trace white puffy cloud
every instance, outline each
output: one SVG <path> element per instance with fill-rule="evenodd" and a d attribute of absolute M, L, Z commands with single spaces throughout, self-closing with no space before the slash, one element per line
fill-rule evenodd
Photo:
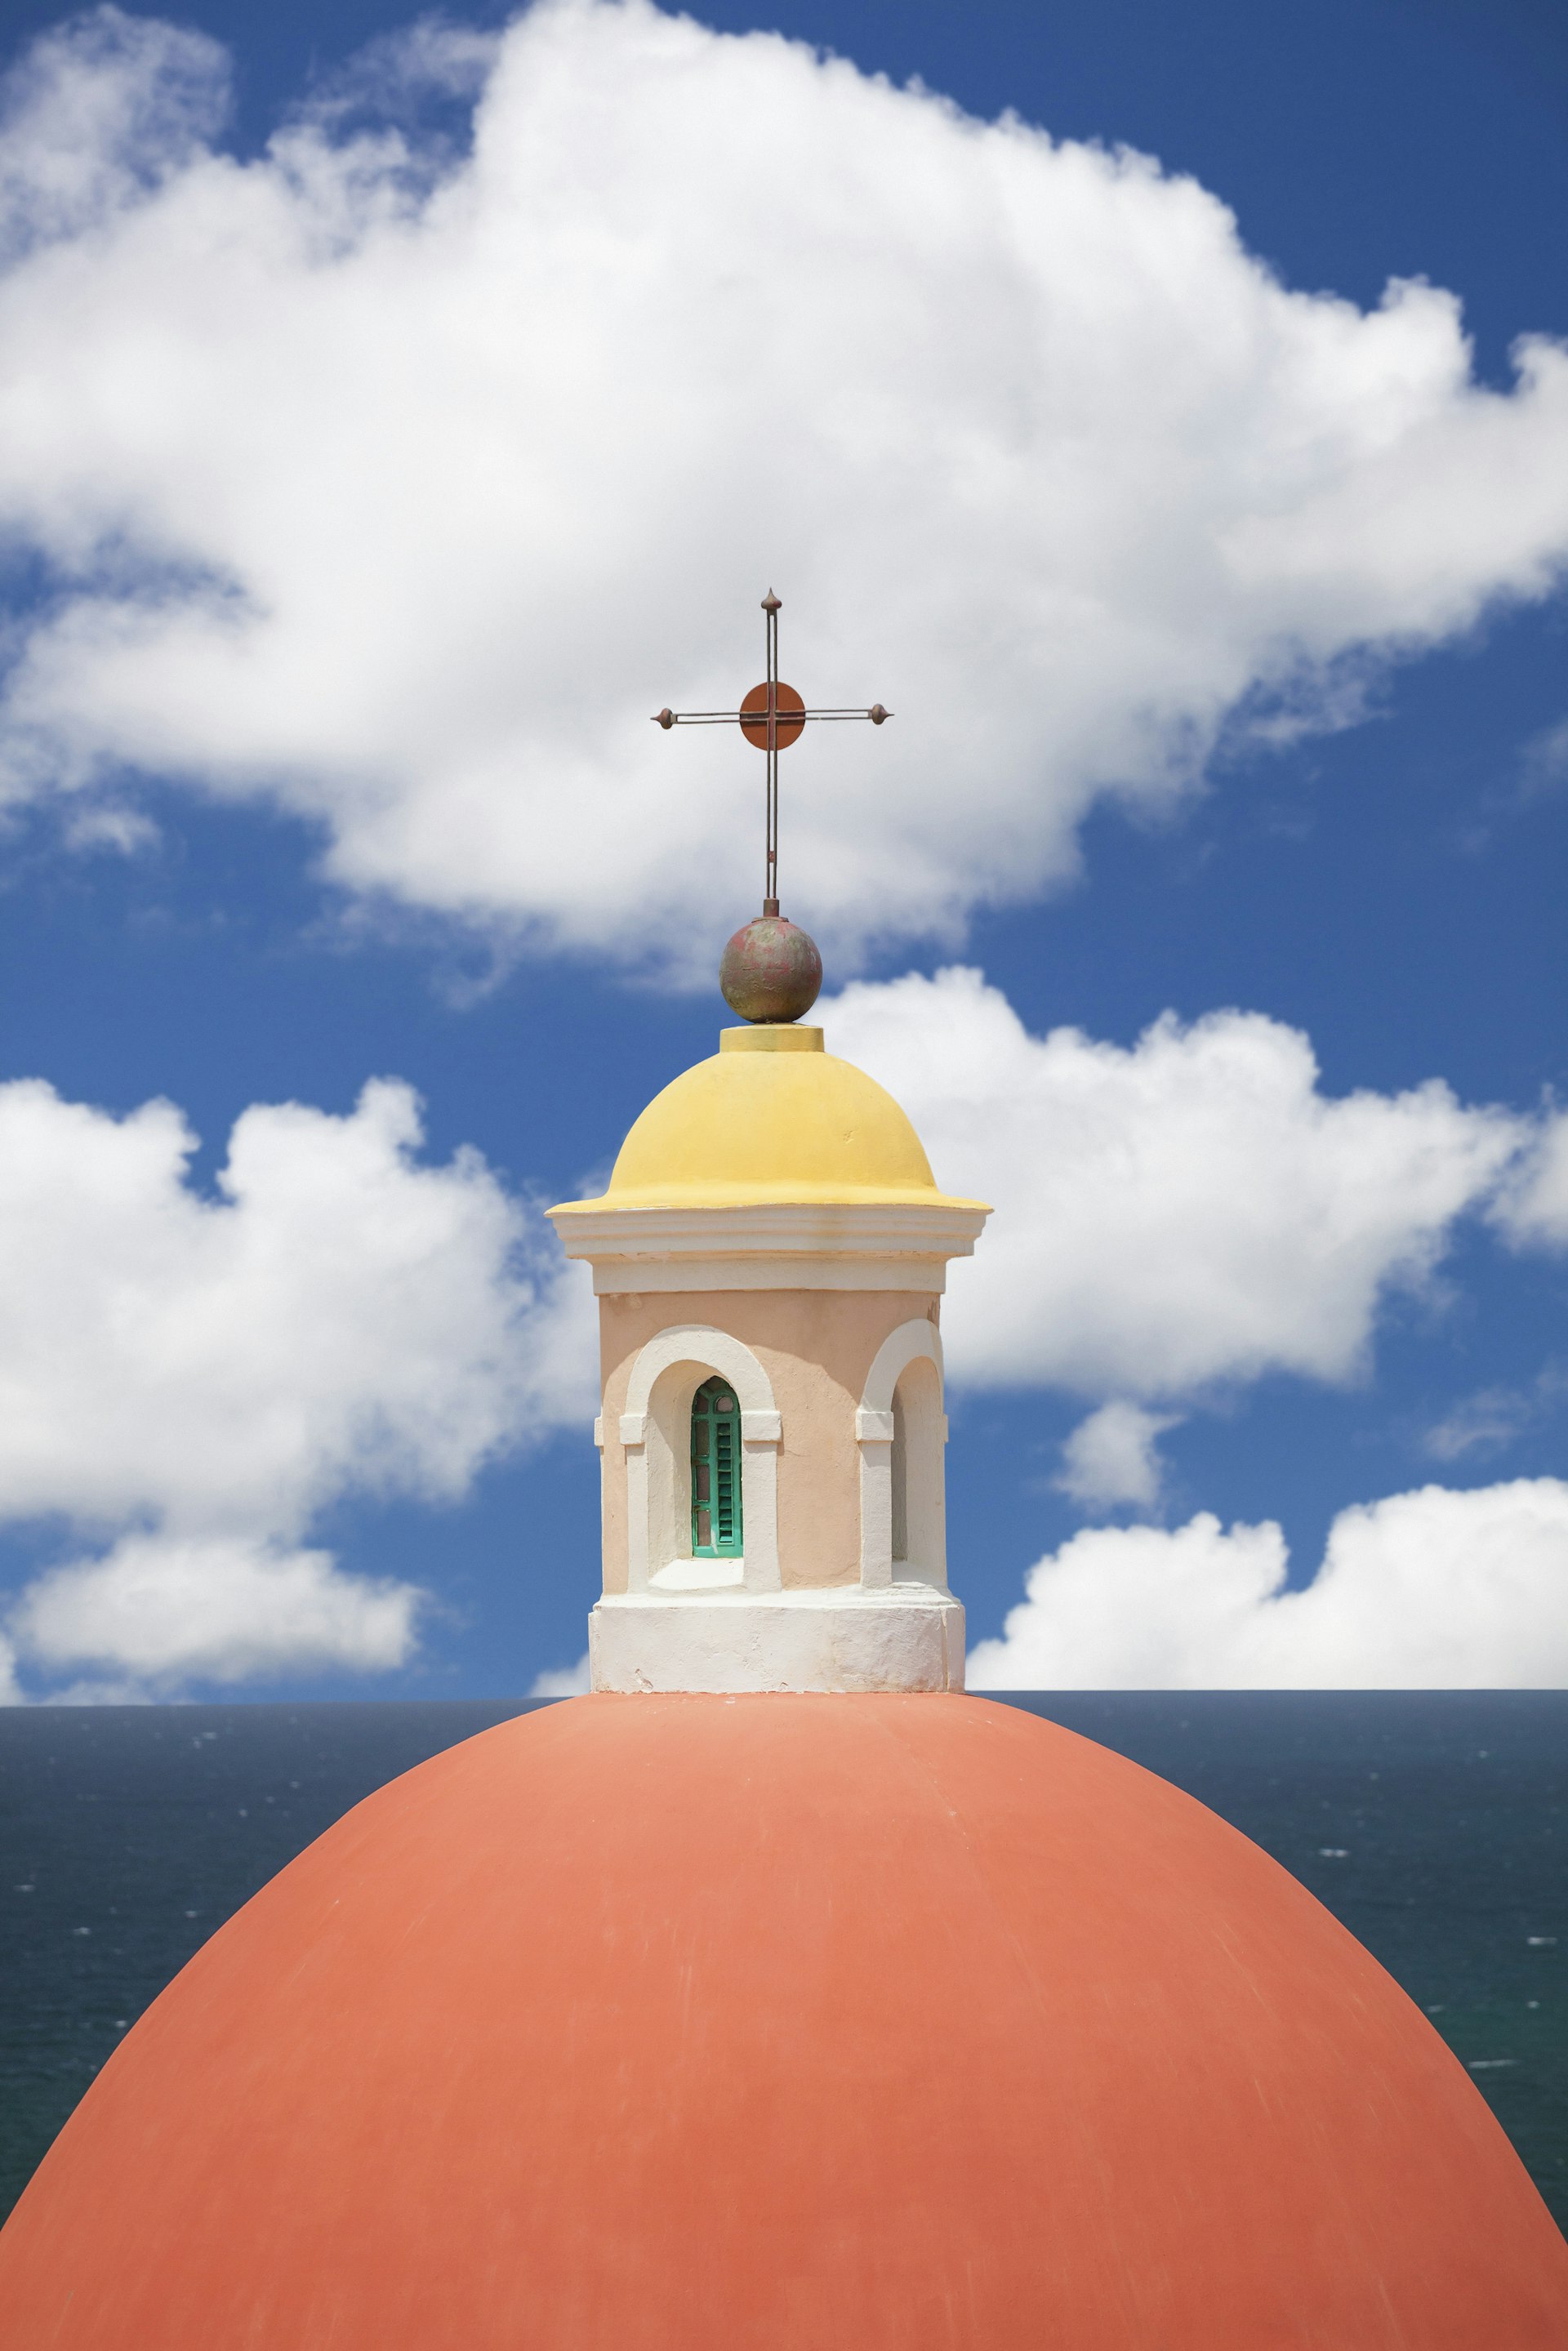
<path fill-rule="evenodd" d="M 1159 1499 L 1165 1468 L 1156 1448 L 1159 1436 L 1179 1423 L 1176 1416 L 1155 1414 L 1121 1398 L 1114 1398 L 1094 1410 L 1071 1432 L 1062 1447 L 1062 1468 L 1054 1482 L 1072 1500 L 1092 1512 L 1124 1505 L 1151 1510 Z"/>
<path fill-rule="evenodd" d="M 1174 1531 L 1141 1526 L 1084 1530 L 1028 1572 L 1025 1601 L 1008 1614 L 1003 1637 L 979 1643 L 968 1660 L 968 1686 L 978 1688 L 1559 1687 L 1568 1683 L 1568 1483 L 1545 1477 L 1464 1492 L 1434 1486 L 1341 1511 L 1333 1523 L 1322 1564 L 1303 1589 L 1285 1590 L 1288 1551 L 1277 1524 L 1222 1526 L 1207 1512 Z"/>
<path fill-rule="evenodd" d="M 1508 1239 L 1519 1248 L 1561 1249 L 1568 1246 L 1568 1112 L 1559 1112 L 1546 1117 L 1530 1152 L 1522 1158 L 1501 1192 L 1494 1210 L 1495 1219 Z"/>
<path fill-rule="evenodd" d="M 528 1694 L 530 1698 L 559 1698 L 586 1694 L 591 1687 L 591 1668 L 589 1654 L 585 1651 L 574 1666 L 545 1669 L 537 1674 Z"/>
<path fill-rule="evenodd" d="M 1524 1122 L 1495 1110 L 1466 1107 L 1438 1081 L 1396 1094 L 1324 1095 L 1308 1038 L 1260 1014 L 1218 1011 L 1186 1027 L 1167 1013 L 1129 1049 L 1093 1040 L 1069 1028 L 1035 1039 L 979 973 L 960 968 L 851 988 L 823 1009 L 830 1047 L 873 1073 L 909 1111 L 946 1188 L 990 1199 L 996 1210 L 972 1261 L 956 1268 L 944 1313 L 945 1341 L 956 1376 L 984 1384 L 1040 1384 L 1162 1399 L 1277 1370 L 1340 1382 L 1363 1367 L 1379 1308 L 1393 1285 L 1420 1285 L 1440 1257 L 1458 1214 L 1485 1198 L 1530 1132 Z"/>
<path fill-rule="evenodd" d="M 128 1536 L 103 1558 L 64 1565 L 29 1585 L 12 1616 L 12 1635 L 33 1667 L 47 1670 L 85 1667 L 119 1671 L 136 1687 L 159 1689 L 193 1677 L 223 1683 L 329 1669 L 382 1671 L 405 1664 L 414 1648 L 421 1593 L 405 1583 L 346 1574 L 326 1551 L 285 1550 L 245 1538 L 185 1538 Z"/>
<path fill-rule="evenodd" d="M 822 728 L 789 755 L 783 873 L 791 902 L 830 942 L 956 926 L 976 902 L 1028 895 L 1072 866 L 1077 822 L 1106 793 L 1167 807 L 1190 789 L 1222 727 L 1272 736 L 1353 713 L 1366 663 L 1464 630 L 1491 598 L 1544 593 L 1568 550 L 1568 353 L 1528 339 L 1510 393 L 1475 383 L 1455 299 L 1420 282 L 1394 285 L 1375 312 L 1278 283 L 1213 196 L 1139 155 L 1051 140 L 1011 118 L 989 125 L 769 34 L 727 37 L 636 1 L 546 0 L 489 43 L 426 27 L 242 164 L 219 152 L 225 60 L 204 37 L 105 10 L 49 34 L 12 82 L 0 169 L 9 266 L 0 281 L 0 528 L 44 556 L 49 587 L 16 632 L 0 716 L 0 776 L 13 798 L 120 789 L 126 767 L 276 803 L 318 829 L 329 872 L 352 891 L 638 956 L 707 932 L 754 887 L 753 754 L 720 730 L 665 737 L 647 725 L 657 706 L 730 706 L 759 656 L 757 601 L 770 580 L 785 597 L 785 668 L 814 700 L 892 705 L 891 729 Z M 477 89 L 471 152 L 365 120 L 354 99 L 414 120 L 420 79 Z"/>
<path fill-rule="evenodd" d="M 152 1511 L 184 1528 L 246 1525 L 289 1534 L 342 1488 L 441 1499 L 460 1495 L 477 1465 L 538 1416 L 550 1419 L 580 1400 L 560 1383 L 562 1333 L 528 1277 L 525 1218 L 476 1154 L 462 1152 L 444 1169 L 418 1165 L 419 1105 L 404 1085 L 374 1081 L 346 1118 L 292 1104 L 252 1107 L 236 1122 L 214 1199 L 203 1198 L 184 1179 L 195 1139 L 172 1104 L 152 1102 L 123 1119 L 64 1101 L 39 1081 L 0 1086 L 0 1516 L 65 1511 L 78 1520 Z M 564 1296 L 567 1277 L 550 1270 L 542 1297 Z"/>
<path fill-rule="evenodd" d="M 115 218 L 199 162 L 223 128 L 229 103 L 227 59 L 220 46 L 201 35 L 106 7 L 84 13 L 36 42 L 9 69 L 0 91 L 0 256 L 12 262 L 37 246 L 111 225 Z"/>
<path fill-rule="evenodd" d="M 0 1087 L 0 1522 L 62 1520 L 110 1551 L 55 1567 L 26 1590 L 6 1628 L 28 1672 L 110 1668 L 145 1683 L 392 1665 L 413 1652 L 421 1595 L 411 1586 L 350 1576 L 298 1541 L 320 1508 L 348 1493 L 456 1499 L 485 1462 L 524 1436 L 592 1408 L 591 1323 L 579 1280 L 475 1153 L 422 1165 L 419 1105 L 406 1086 L 378 1081 L 343 1118 L 294 1104 L 251 1107 L 236 1123 L 211 1197 L 187 1180 L 194 1139 L 173 1106 L 155 1101 L 122 1118 L 61 1100 L 47 1083 L 24 1080 Z"/>

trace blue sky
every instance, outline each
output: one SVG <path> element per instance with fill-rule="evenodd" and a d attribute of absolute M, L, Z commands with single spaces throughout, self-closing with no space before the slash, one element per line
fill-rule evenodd
<path fill-rule="evenodd" d="M 5 586 L 2 967 L 15 1314 L 0 1332 L 0 1552 L 19 1694 L 509 1694 L 578 1656 L 598 1565 L 580 1307 L 559 1283 L 537 1208 L 592 1179 L 648 1095 L 714 1043 L 717 949 L 750 907 L 759 795 L 749 753 L 648 734 L 643 710 L 752 682 L 763 586 L 785 596 L 783 668 L 812 696 L 889 701 L 898 725 L 785 769 L 785 906 L 822 937 L 842 1043 L 905 1093 L 945 1183 L 998 1200 L 994 1289 L 954 1269 L 950 1560 L 976 1639 L 994 1639 L 1043 1559 L 1002 1678 L 1187 1679 L 1301 1678 L 1561 1680 L 1568 1671 L 1567 1160 L 1550 1100 L 1568 1090 L 1563 1026 L 1568 399 L 1515 377 L 1516 338 L 1568 339 L 1568 33 L 1545 7 L 1156 7 L 831 6 L 700 13 L 721 34 L 775 29 L 850 63 L 671 33 L 643 11 L 558 11 L 544 33 L 484 9 L 411 48 L 398 12 L 244 7 L 179 13 L 232 56 L 233 110 L 217 108 L 218 56 L 146 18 L 15 7 L 0 370 Z M 1309 1585 L 1335 1526 L 1346 1601 L 1281 1617 L 1268 1578 Z M 215 1190 L 236 1120 L 288 1102 L 318 1116 L 256 1114 L 253 1189 Z M 514 142 L 516 181 L 473 176 L 474 106 Z M 1076 150 L 977 136 L 911 80 L 982 124 L 1009 112 Z M 1456 297 L 1474 369 L 1432 295 L 1384 301 L 1391 278 Z M 1053 1183 L 1106 1201 L 1067 1244 Z M 744 423 L 753 371 L 778 382 L 776 431 Z M 354 1110 L 372 1079 L 413 1088 L 411 1109 Z M 161 1099 L 201 1138 L 183 1181 Z M 1101 1143 L 1063 1140 L 1089 1089 Z M 756 325 L 773 288 L 805 323 Z"/>

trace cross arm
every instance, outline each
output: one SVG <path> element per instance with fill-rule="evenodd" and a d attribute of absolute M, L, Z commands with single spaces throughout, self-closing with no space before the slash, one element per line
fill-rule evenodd
<path fill-rule="evenodd" d="M 766 713 L 732 711 L 676 713 L 666 707 L 653 716 L 652 721 L 666 730 L 682 724 L 739 724 L 753 727 L 766 725 Z M 805 721 L 868 720 L 878 726 L 894 715 L 878 703 L 868 708 L 821 708 L 779 711 L 779 722 L 792 726 Z"/>

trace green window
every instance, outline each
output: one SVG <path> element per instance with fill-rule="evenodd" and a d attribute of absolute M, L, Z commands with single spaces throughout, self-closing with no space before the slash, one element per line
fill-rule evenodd
<path fill-rule="evenodd" d="M 691 1434 L 692 1544 L 695 1557 L 738 1557 L 742 1555 L 742 1503 L 739 1407 L 733 1391 L 724 1380 L 715 1377 L 704 1384 L 694 1397 Z"/>

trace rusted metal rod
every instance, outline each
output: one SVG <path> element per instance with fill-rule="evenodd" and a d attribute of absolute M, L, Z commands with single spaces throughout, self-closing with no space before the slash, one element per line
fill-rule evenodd
<path fill-rule="evenodd" d="M 764 915 L 779 915 L 778 872 L 779 814 L 778 755 L 796 740 L 808 722 L 867 721 L 880 727 L 893 714 L 878 702 L 868 708 L 840 706 L 806 707 L 797 691 L 779 681 L 778 674 L 778 615 L 782 604 L 770 589 L 761 604 L 766 616 L 766 682 L 749 691 L 738 710 L 675 712 L 666 706 L 653 716 L 653 721 L 667 732 L 678 725 L 738 725 L 748 740 L 767 752 Z"/>
<path fill-rule="evenodd" d="M 867 708 L 810 708 L 787 713 L 790 721 L 836 720 L 868 720 L 879 726 L 894 715 L 879 704 Z M 667 708 L 653 715 L 652 722 L 666 729 L 683 724 L 751 723 L 751 715 L 737 711 L 674 713 Z"/>

